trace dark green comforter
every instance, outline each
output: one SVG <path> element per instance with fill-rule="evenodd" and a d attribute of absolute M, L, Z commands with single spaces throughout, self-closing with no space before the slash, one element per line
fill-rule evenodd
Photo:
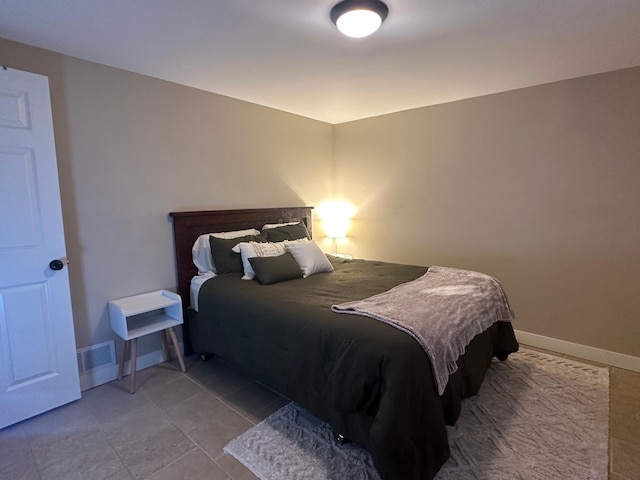
<path fill-rule="evenodd" d="M 199 298 L 199 314 L 189 316 L 190 337 L 195 351 L 217 355 L 294 401 L 298 402 L 318 417 L 330 423 L 334 430 L 369 450 L 380 475 L 385 480 L 431 479 L 450 455 L 445 424 L 453 424 L 459 415 L 461 400 L 477 392 L 493 355 L 504 356 L 518 350 L 510 323 L 499 322 L 474 339 L 458 362 L 460 369 L 450 376 L 449 383 L 442 397 L 438 396 L 427 356 L 415 340 L 406 333 L 370 318 L 332 313 L 331 304 L 366 298 L 426 273 L 427 268 L 359 260 L 332 259 L 335 272 L 269 285 L 240 280 L 241 274 L 228 274 L 215 277 L 203 284 Z"/>

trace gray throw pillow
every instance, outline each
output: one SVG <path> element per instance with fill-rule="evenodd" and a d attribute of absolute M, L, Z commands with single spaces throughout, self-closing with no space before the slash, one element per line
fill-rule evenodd
<path fill-rule="evenodd" d="M 262 235 L 258 236 L 251 235 L 230 239 L 222 239 L 211 236 L 209 238 L 210 245 L 213 263 L 215 267 L 216 273 L 221 274 L 236 272 L 243 272 L 243 267 L 240 254 L 232 251 L 232 248 L 239 243 L 252 241 L 257 242 L 263 242 L 267 240 Z"/>
<path fill-rule="evenodd" d="M 248 259 L 255 273 L 255 279 L 261 284 L 266 285 L 293 279 L 302 278 L 302 271 L 296 261 L 289 252 L 282 255 L 271 257 L 253 257 Z"/>

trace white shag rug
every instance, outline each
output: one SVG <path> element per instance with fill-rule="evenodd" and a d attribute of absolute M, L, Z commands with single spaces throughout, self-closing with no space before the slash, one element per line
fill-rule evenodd
<path fill-rule="evenodd" d="M 608 478 L 608 436 L 609 380 L 608 370 L 521 348 L 505 362 L 493 361 L 478 395 L 463 401 L 461 415 L 455 427 L 448 427 L 451 456 L 434 480 L 599 480 Z M 332 428 L 292 402 L 232 441 L 224 448 L 225 452 L 235 457 L 262 480 L 380 480 L 369 453 L 354 444 L 339 446 L 334 442 Z"/>

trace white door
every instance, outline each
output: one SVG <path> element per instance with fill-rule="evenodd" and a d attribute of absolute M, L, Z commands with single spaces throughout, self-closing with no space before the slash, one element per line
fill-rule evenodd
<path fill-rule="evenodd" d="M 7 426 L 77 399 L 80 393 L 68 274 L 62 218 L 48 82 L 47 77 L 0 67 L 0 428 Z"/>

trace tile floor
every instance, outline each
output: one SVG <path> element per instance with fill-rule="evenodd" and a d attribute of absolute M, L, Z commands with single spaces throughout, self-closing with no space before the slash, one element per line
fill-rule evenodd
<path fill-rule="evenodd" d="M 84 392 L 80 400 L 0 431 L 0 480 L 125 480 L 138 479 L 161 480 L 248 480 L 257 478 L 233 458 L 223 453 L 222 449 L 228 442 L 288 402 L 281 396 L 241 375 L 215 359 L 203 363 L 195 356 L 186 359 L 187 374 L 180 373 L 175 364 L 164 363 L 137 373 L 137 393 L 129 394 L 129 376 Z"/>
<path fill-rule="evenodd" d="M 164 480 L 255 480 L 255 476 L 222 450 L 226 443 L 285 404 L 287 400 L 270 390 L 244 377 L 215 359 L 203 363 L 196 357 L 187 358 L 188 370 L 184 375 L 172 364 L 164 363 L 138 373 L 138 389 L 135 395 L 128 394 L 129 377 L 83 392 L 81 400 L 0 431 L 0 479 L 5 480 L 126 480 L 137 479 Z M 610 480 L 640 480 L 640 374 L 613 368 L 611 378 L 610 455 Z"/>

